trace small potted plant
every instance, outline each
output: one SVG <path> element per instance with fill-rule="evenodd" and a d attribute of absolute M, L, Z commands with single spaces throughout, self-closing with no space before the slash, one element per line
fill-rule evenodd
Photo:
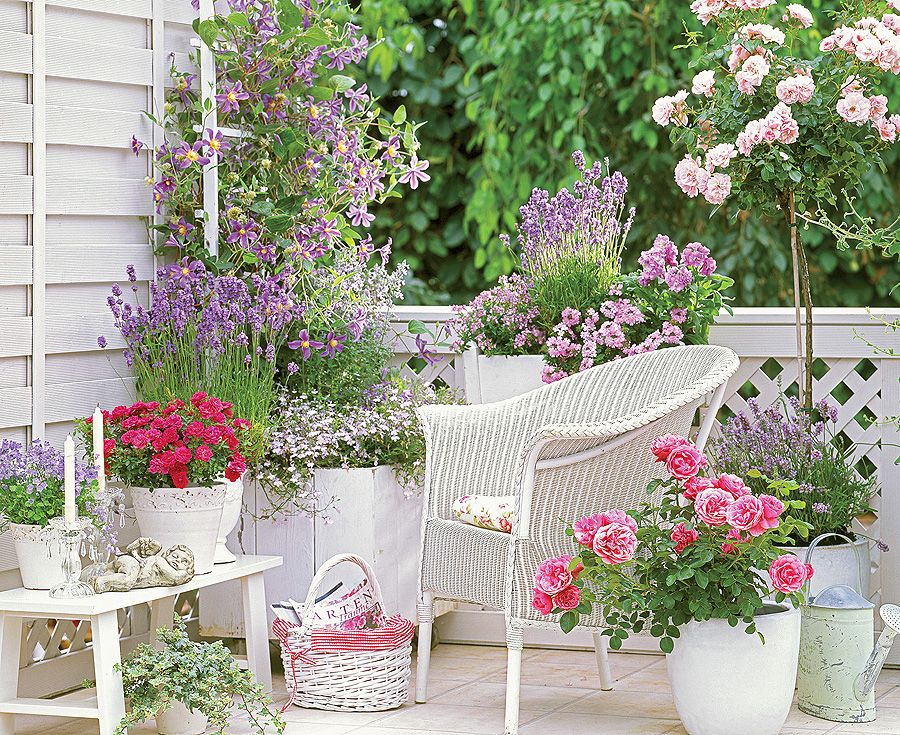
<path fill-rule="evenodd" d="M 10 525 L 23 584 L 28 589 L 48 590 L 64 581 L 60 554 L 55 547 L 57 539 L 48 524 L 52 518 L 64 515 L 64 454 L 46 442 L 35 441 L 27 446 L 11 440 L 3 440 L 0 444 L 0 514 L 2 521 Z M 94 510 L 95 495 L 97 488 L 96 469 L 77 460 L 75 464 L 76 502 L 80 515 L 90 515 Z"/>
<path fill-rule="evenodd" d="M 703 452 L 680 436 L 665 435 L 653 441 L 652 452 L 664 464 L 670 478 L 651 482 L 647 489 L 651 498 L 634 511 L 612 510 L 583 517 L 566 529 L 578 547 L 576 554 L 542 561 L 535 575 L 534 606 L 541 614 L 558 615 L 561 628 L 568 633 L 597 605 L 606 622 L 610 648 L 618 649 L 629 634 L 649 630 L 665 653 L 677 711 L 690 735 L 716 735 L 727 732 L 775 735 L 787 718 L 794 690 L 799 647 L 801 590 L 813 570 L 794 555 L 782 554 L 777 547 L 794 534 L 808 534 L 809 525 L 790 515 L 804 503 L 787 497 L 781 483 L 773 483 L 768 493 L 756 495 L 737 476 L 702 477 L 701 470 L 709 464 Z M 773 601 L 766 601 L 770 586 L 758 570 L 767 569 L 777 592 Z"/>
<path fill-rule="evenodd" d="M 177 398 L 163 407 L 157 402 L 138 402 L 129 407 L 119 406 L 104 414 L 104 435 L 109 441 L 105 451 L 107 471 L 129 488 L 141 534 L 155 539 L 165 547 L 177 544 L 186 544 L 194 553 L 196 574 L 211 572 L 227 491 L 220 478 L 233 482 L 241 478 L 247 465 L 239 450 L 250 429 L 250 422 L 233 416 L 231 404 L 199 391 L 186 403 Z M 89 450 L 93 452 L 90 427 L 91 417 L 79 424 Z"/>
<path fill-rule="evenodd" d="M 197 735 L 211 728 L 216 735 L 223 735 L 237 707 L 247 717 L 251 731 L 263 735 L 268 732 L 282 733 L 286 724 L 272 706 L 272 702 L 249 671 L 240 669 L 222 642 L 198 643 L 190 640 L 183 622 L 177 615 L 174 629 L 161 628 L 157 631 L 158 647 L 143 643 L 117 667 L 122 673 L 124 694 L 129 703 L 129 710 L 116 730 L 117 735 L 127 735 L 128 728 L 155 717 L 159 735 Z"/>
<path fill-rule="evenodd" d="M 806 504 L 794 514 L 812 526 L 810 538 L 823 534 L 838 534 L 852 540 L 852 545 L 833 535 L 817 548 L 816 576 L 809 589 L 811 595 L 837 583 L 855 587 L 859 578 L 865 586 L 868 577 L 870 559 L 869 538 L 853 530 L 853 520 L 870 512 L 869 501 L 877 491 L 874 477 L 867 478 L 858 474 L 852 463 L 855 447 L 837 436 L 838 411 L 823 400 L 812 410 L 804 409 L 797 399 L 782 397 L 764 410 L 755 398 L 747 400 L 749 411 L 739 413 L 727 421 L 711 445 L 710 459 L 717 472 L 743 476 L 753 492 L 763 492 L 770 478 L 788 482 L 792 497 Z M 804 558 L 809 541 L 806 537 L 791 533 L 783 548 Z"/>

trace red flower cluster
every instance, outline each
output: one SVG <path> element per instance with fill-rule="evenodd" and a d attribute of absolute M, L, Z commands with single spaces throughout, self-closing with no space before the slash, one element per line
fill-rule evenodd
<path fill-rule="evenodd" d="M 241 444 L 239 433 L 250 429 L 250 422 L 232 416 L 232 404 L 202 392 L 196 392 L 187 404 L 177 398 L 161 409 L 159 402 L 138 402 L 130 406 L 118 406 L 111 411 L 103 411 L 105 434 L 112 437 L 104 440 L 104 452 L 111 470 L 121 469 L 118 475 L 133 475 L 140 471 L 169 476 L 173 487 L 186 488 L 190 477 L 207 481 L 217 473 L 232 481 L 239 479 L 246 469 L 246 461 L 238 450 Z"/>

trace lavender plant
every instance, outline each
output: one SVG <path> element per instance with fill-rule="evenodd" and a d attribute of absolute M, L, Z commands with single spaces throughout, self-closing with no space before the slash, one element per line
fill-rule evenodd
<path fill-rule="evenodd" d="M 453 401 L 450 392 L 393 375 L 369 388 L 358 405 L 341 404 L 316 393 L 297 394 L 283 389 L 276 398 L 275 412 L 279 419 L 270 436 L 270 447 L 258 470 L 258 475 L 269 501 L 268 515 L 302 512 L 312 513 L 325 511 L 309 480 L 315 468 L 352 468 L 391 465 L 409 493 L 419 486 L 425 455 L 424 438 L 415 411 L 419 405 Z"/>
<path fill-rule="evenodd" d="M 622 250 L 633 221 L 634 208 L 629 209 L 623 222 L 628 181 L 619 171 L 611 172 L 608 160 L 596 161 L 589 168 L 581 151 L 575 151 L 572 156 L 582 178 L 573 185 L 572 193 L 565 187 L 552 197 L 543 189 L 534 189 L 527 203 L 520 208 L 521 221 L 516 225 L 522 273 L 533 286 L 532 298 L 540 316 L 540 327 L 548 332 L 559 321 L 564 309 L 571 308 L 581 311 L 601 303 L 620 272 Z M 510 241 L 506 234 L 500 238 L 509 247 Z"/>
<path fill-rule="evenodd" d="M 811 410 L 804 409 L 796 398 L 781 399 L 764 410 L 755 399 L 748 399 L 749 414 L 742 412 L 728 420 L 711 446 L 710 458 L 717 471 L 742 476 L 754 492 L 762 491 L 771 480 L 792 482 L 792 498 L 806 504 L 794 512 L 795 517 L 811 524 L 813 536 L 830 532 L 853 536 L 851 528 L 853 519 L 870 511 L 869 500 L 876 492 L 875 478 L 864 478 L 857 473 L 852 464 L 853 446 L 844 446 L 833 427 L 838 417 L 836 409 L 823 400 Z M 792 541 L 799 546 L 808 542 L 792 535 Z"/>

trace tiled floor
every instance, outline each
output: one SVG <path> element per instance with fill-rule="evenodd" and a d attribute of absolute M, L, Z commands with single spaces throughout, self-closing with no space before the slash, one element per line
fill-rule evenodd
<path fill-rule="evenodd" d="M 599 692 L 593 653 L 527 649 L 524 656 L 521 696 L 521 735 L 684 735 L 671 698 L 664 659 L 655 655 L 611 654 L 612 667 L 616 682 L 614 691 Z M 410 733 L 493 735 L 502 734 L 505 681 L 505 648 L 441 645 L 433 653 L 428 704 L 409 704 L 387 713 L 336 713 L 290 707 L 285 714 L 288 735 L 402 735 Z M 797 735 L 849 735 L 856 733 L 871 735 L 900 735 L 900 670 L 884 670 L 878 682 L 878 720 L 863 725 L 839 725 L 807 716 L 794 709 L 782 733 Z M 48 718 L 22 717 L 17 720 L 17 735 L 91 735 L 97 732 L 96 725 L 86 720 L 64 722 Z M 151 723 L 131 732 L 147 735 L 156 731 Z M 249 731 L 244 724 L 237 722 L 232 735 L 243 735 Z M 277 697 L 282 704 L 285 698 L 283 682 L 279 676 Z"/>

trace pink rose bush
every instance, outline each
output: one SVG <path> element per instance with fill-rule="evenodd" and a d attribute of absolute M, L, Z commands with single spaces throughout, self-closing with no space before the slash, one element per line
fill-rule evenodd
<path fill-rule="evenodd" d="M 780 554 L 776 545 L 788 543 L 790 534 L 807 535 L 811 526 L 794 518 L 790 512 L 805 505 L 790 498 L 791 487 L 773 480 L 766 486 L 770 493 L 753 493 L 743 478 L 731 473 L 708 474 L 709 461 L 701 449 L 681 435 L 667 434 L 656 437 L 649 446 L 648 461 L 653 458 L 663 478 L 651 481 L 647 488 L 649 499 L 633 510 L 612 509 L 583 516 L 565 530 L 577 545 L 577 553 L 543 560 L 534 575 L 533 607 L 539 615 L 557 614 L 562 628 L 566 633 L 577 625 L 581 615 L 591 615 L 597 606 L 606 623 L 611 647 L 618 649 L 630 633 L 647 629 L 660 639 L 661 650 L 671 652 L 680 626 L 692 620 L 722 619 L 744 624 L 746 632 L 755 633 L 754 615 L 774 589 L 775 600 L 800 604 L 804 584 L 812 575 L 812 569 L 791 554 Z M 772 588 L 759 571 L 768 568 Z"/>

